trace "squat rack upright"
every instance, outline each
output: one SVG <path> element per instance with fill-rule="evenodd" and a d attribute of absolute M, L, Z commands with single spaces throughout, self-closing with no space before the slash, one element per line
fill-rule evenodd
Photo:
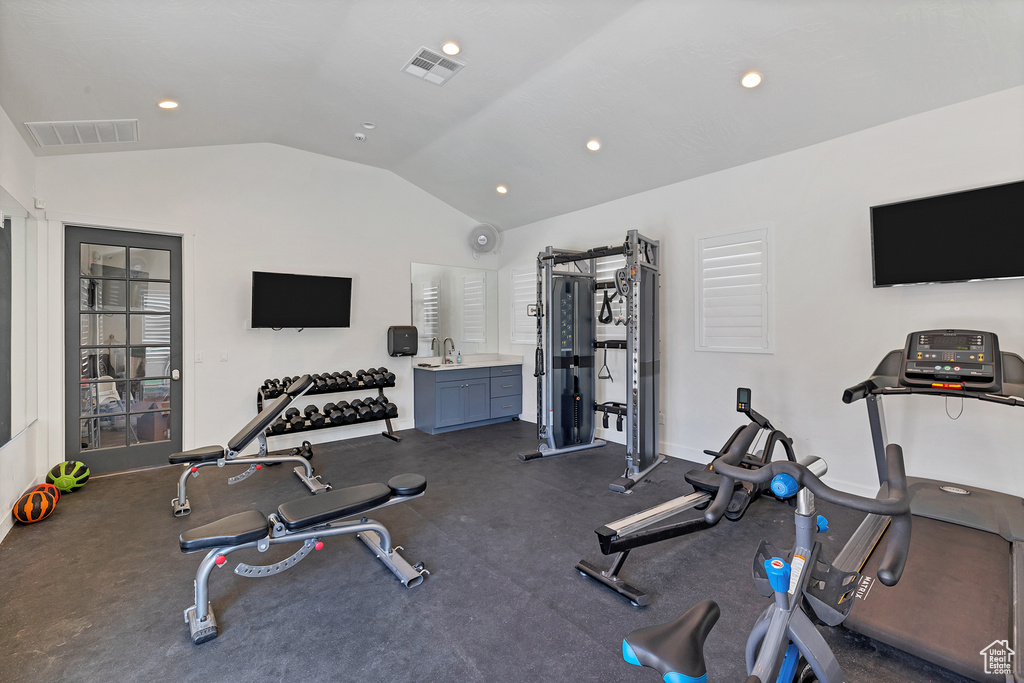
<path fill-rule="evenodd" d="M 624 475 L 609 485 L 612 491 L 626 492 L 666 458 L 658 453 L 659 435 L 659 391 L 660 357 L 658 316 L 660 267 L 660 244 L 631 229 L 622 245 L 599 246 L 582 252 L 548 247 L 537 256 L 537 303 L 533 314 L 537 319 L 537 344 L 534 375 L 537 379 L 538 450 L 518 455 L 524 461 L 604 446 L 604 440 L 595 439 L 596 413 L 611 414 L 626 422 L 626 465 Z M 596 350 L 601 349 L 625 349 L 627 353 L 626 374 L 627 395 L 625 403 L 596 403 Z M 612 289 L 625 300 L 625 339 L 596 340 L 596 292 Z M 624 256 L 625 264 L 610 281 L 597 281 L 597 258 Z M 576 270 L 557 270 L 561 266 Z"/>

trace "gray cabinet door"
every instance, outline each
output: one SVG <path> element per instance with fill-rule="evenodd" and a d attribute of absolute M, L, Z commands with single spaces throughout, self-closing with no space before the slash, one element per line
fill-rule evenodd
<path fill-rule="evenodd" d="M 456 381 L 454 382 L 440 382 L 436 384 L 436 414 L 435 427 L 445 427 L 465 423 L 465 401 L 464 390 L 465 382 Z"/>
<path fill-rule="evenodd" d="M 477 380 L 470 380 L 466 382 L 465 394 L 467 402 L 464 422 L 473 422 L 490 418 L 490 379 L 479 379 Z"/>

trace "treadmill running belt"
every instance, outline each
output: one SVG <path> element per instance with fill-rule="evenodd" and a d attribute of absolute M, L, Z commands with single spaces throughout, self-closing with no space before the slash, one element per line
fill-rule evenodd
<path fill-rule="evenodd" d="M 986 658 L 981 654 L 990 644 L 1003 639 L 1012 643 L 1011 607 L 1011 568 L 1010 545 L 998 535 L 914 515 L 911 546 L 906 568 L 900 582 L 894 587 L 886 587 L 876 580 L 876 571 L 887 539 L 884 535 L 865 564 L 855 604 L 844 624 L 847 628 L 978 681 L 1005 681 L 1005 676 L 985 675 Z"/>

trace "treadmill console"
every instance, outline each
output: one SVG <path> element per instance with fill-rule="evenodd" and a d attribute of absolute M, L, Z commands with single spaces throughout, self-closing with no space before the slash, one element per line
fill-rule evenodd
<path fill-rule="evenodd" d="M 947 329 L 912 332 L 907 338 L 899 382 L 902 386 L 940 389 L 978 391 L 996 393 L 1001 392 L 1002 382 L 1001 360 L 997 337 L 994 333 L 970 330 Z"/>

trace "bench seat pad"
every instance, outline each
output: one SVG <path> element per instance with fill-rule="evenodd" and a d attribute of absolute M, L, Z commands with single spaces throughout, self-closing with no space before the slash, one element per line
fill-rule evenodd
<path fill-rule="evenodd" d="M 306 497 L 281 504 L 278 508 L 278 514 L 286 529 L 292 531 L 355 515 L 378 506 L 388 501 L 392 495 L 392 489 L 383 483 L 371 483 L 332 490 L 315 496 Z"/>
<path fill-rule="evenodd" d="M 240 545 L 258 540 L 268 535 L 268 522 L 265 516 L 257 510 L 250 510 L 245 512 L 234 514 L 211 523 L 186 531 L 179 536 L 180 549 L 184 552 L 190 552 L 210 548 Z"/>
<path fill-rule="evenodd" d="M 206 446 L 171 454 L 169 457 L 170 464 L 184 464 L 196 462 L 201 462 L 216 461 L 224 456 L 224 448 L 220 446 Z"/>

